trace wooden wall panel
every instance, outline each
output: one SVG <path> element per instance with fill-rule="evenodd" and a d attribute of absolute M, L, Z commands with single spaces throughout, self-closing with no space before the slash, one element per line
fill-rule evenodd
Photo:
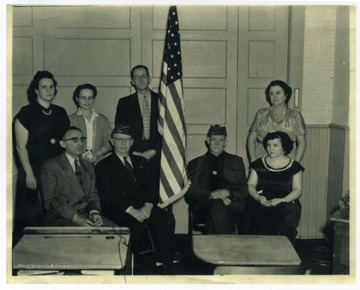
<path fill-rule="evenodd" d="M 17 7 L 17 8 L 13 10 L 13 27 L 32 27 L 33 25 L 32 8 L 30 7 Z"/>
<path fill-rule="evenodd" d="M 31 75 L 33 71 L 33 38 L 31 37 L 14 37 L 13 42 L 13 53 L 15 57 L 13 59 L 13 74 L 18 75 Z"/>
<path fill-rule="evenodd" d="M 269 78 L 273 79 L 275 71 L 274 72 L 275 56 L 275 41 L 249 41 L 249 55 L 248 57 L 249 61 L 248 78 L 265 78 L 269 79 Z"/>
<path fill-rule="evenodd" d="M 276 12 L 275 7 L 269 7 L 253 6 L 249 8 L 249 30 L 252 31 L 273 31 L 275 30 L 276 20 Z"/>
<path fill-rule="evenodd" d="M 77 38 L 79 39 L 56 37 L 53 41 L 52 47 L 55 49 L 47 51 L 46 58 L 54 64 L 53 72 L 55 76 L 68 76 L 72 77 L 83 76 L 120 76 L 129 77 L 130 63 L 130 57 L 131 43 L 130 39 L 91 39 Z"/>
<path fill-rule="evenodd" d="M 341 197 L 348 189 L 344 189 L 343 182 L 345 167 L 347 164 L 345 164 L 345 153 L 346 149 L 345 146 L 349 143 L 345 140 L 348 136 L 347 134 L 348 128 L 345 126 L 338 126 L 331 124 L 330 126 L 329 155 L 328 183 L 327 200 L 327 219 L 338 207 L 338 202 Z"/>
<path fill-rule="evenodd" d="M 323 237 L 323 232 L 326 221 L 326 203 L 328 174 L 329 138 L 329 130 L 327 125 L 322 126 L 308 125 L 307 128 L 308 132 L 307 137 L 307 147 L 303 162 L 303 165 L 305 169 L 303 177 L 303 192 L 301 197 L 302 213 L 300 221 L 299 234 L 300 238 L 314 238 Z"/>
<path fill-rule="evenodd" d="M 209 30 L 212 31 L 227 31 L 228 11 L 226 7 L 204 6 L 199 7 L 193 6 L 178 6 L 177 9 L 179 17 L 181 20 L 181 31 L 191 30 L 192 31 L 198 30 L 205 31 Z M 163 30 L 166 25 L 166 23 L 168 12 L 168 7 L 167 6 L 163 7 L 157 7 L 153 9 L 152 26 L 153 30 Z"/>
<path fill-rule="evenodd" d="M 55 7 L 55 22 L 54 26 L 57 28 L 63 28 L 72 29 L 76 28 L 111 29 L 117 28 L 118 29 L 129 29 L 131 25 L 130 22 L 130 7 L 111 6 L 93 7 L 89 6 L 87 7 L 81 6 L 83 7 Z"/>
<path fill-rule="evenodd" d="M 195 124 L 226 124 L 226 89 L 193 88 L 189 88 L 184 90 L 184 94 L 186 97 L 186 121 L 188 126 Z M 201 118 L 198 117 L 201 115 Z"/>
<path fill-rule="evenodd" d="M 247 107 L 247 111 L 246 116 L 247 114 L 247 124 L 249 127 L 252 123 L 256 114 L 256 113 L 259 109 L 260 108 L 264 108 L 268 106 L 269 105 L 266 100 L 265 93 L 265 88 L 249 88 L 247 94 L 247 102 L 248 106 Z"/>

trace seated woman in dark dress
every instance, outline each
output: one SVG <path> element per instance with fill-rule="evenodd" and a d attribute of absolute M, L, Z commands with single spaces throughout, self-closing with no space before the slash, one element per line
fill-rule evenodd
<path fill-rule="evenodd" d="M 267 152 L 268 156 L 260 158 L 251 163 L 251 170 L 248 181 L 248 190 L 253 199 L 251 203 L 252 217 L 251 233 L 262 235 L 282 235 L 287 236 L 292 243 L 295 241 L 301 213 L 301 206 L 299 201 L 302 191 L 302 173 L 304 169 L 298 162 L 286 156 L 292 150 L 293 142 L 286 133 L 277 131 L 277 132 L 268 133 L 264 139 L 263 144 Z"/>

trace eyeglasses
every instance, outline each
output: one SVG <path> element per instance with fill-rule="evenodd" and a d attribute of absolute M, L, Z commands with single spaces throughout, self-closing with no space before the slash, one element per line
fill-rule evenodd
<path fill-rule="evenodd" d="M 133 79 L 138 80 L 141 78 L 142 79 L 147 79 L 149 76 L 146 74 L 142 74 L 144 75 L 138 76 L 139 75 L 133 76 Z"/>
<path fill-rule="evenodd" d="M 133 139 L 131 138 L 116 138 L 112 137 L 113 140 L 114 138 L 114 140 L 122 143 L 123 142 L 129 142 Z"/>
<path fill-rule="evenodd" d="M 82 144 L 83 143 L 85 142 L 87 138 L 85 137 L 74 137 L 70 138 L 61 140 L 64 141 L 68 141 L 70 140 L 74 142 L 72 143 L 77 143 L 79 140 Z"/>

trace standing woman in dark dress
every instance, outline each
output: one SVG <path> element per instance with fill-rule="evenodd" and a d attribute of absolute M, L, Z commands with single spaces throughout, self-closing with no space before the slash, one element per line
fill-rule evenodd
<path fill-rule="evenodd" d="M 39 176 L 41 164 L 47 159 L 56 156 L 62 152 L 59 142 L 63 134 L 71 124 L 66 112 L 62 107 L 51 104 L 57 93 L 57 83 L 52 74 L 47 71 L 38 71 L 34 77 L 27 91 L 30 104 L 23 106 L 14 119 L 15 140 L 18 164 L 18 172 L 16 202 L 15 213 L 15 232 L 20 233 L 25 226 L 42 226 L 42 220 L 41 196 L 39 192 Z"/>
<path fill-rule="evenodd" d="M 292 243 L 295 241 L 301 213 L 301 206 L 299 201 L 302 191 L 302 174 L 304 169 L 301 164 L 287 156 L 291 151 L 293 147 L 293 142 L 287 133 L 276 131 L 266 135 L 263 141 L 263 146 L 267 152 L 268 156 L 260 158 L 251 163 L 251 170 L 248 181 L 248 188 L 249 194 L 253 197 L 252 208 L 252 218 L 251 233 L 263 235 L 282 235 L 287 236 Z"/>

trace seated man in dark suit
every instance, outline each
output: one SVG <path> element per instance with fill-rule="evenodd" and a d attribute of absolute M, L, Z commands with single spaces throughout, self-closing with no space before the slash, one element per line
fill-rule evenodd
<path fill-rule="evenodd" d="M 160 169 L 160 155 L 162 139 L 158 130 L 159 108 L 159 95 L 150 89 L 151 77 L 148 68 L 143 65 L 135 65 L 131 71 L 131 85 L 135 88 L 136 92 L 128 96 L 120 98 L 118 102 L 115 118 L 115 127 L 119 124 L 130 126 L 132 132 L 133 144 L 130 150 L 130 154 L 141 156 L 149 161 L 150 168 L 154 177 L 155 187 L 158 193 L 159 189 Z"/>
<path fill-rule="evenodd" d="M 114 152 L 96 165 L 96 171 L 97 185 L 99 192 L 103 214 L 121 226 L 125 226 L 130 228 L 131 236 L 131 245 L 134 252 L 139 253 L 142 249 L 142 243 L 144 239 L 148 238 L 145 234 L 143 224 L 147 224 L 153 237 L 156 250 L 156 264 L 155 271 L 159 274 L 168 274 L 171 266 L 173 257 L 172 253 L 172 249 L 175 226 L 175 220 L 173 214 L 157 207 L 157 199 L 158 199 L 148 161 L 142 157 L 134 155 L 129 156 L 130 149 L 134 141 L 129 126 L 118 125 L 113 131 L 111 141 L 114 147 Z"/>
<path fill-rule="evenodd" d="M 246 201 L 248 197 L 247 182 L 243 160 L 241 157 L 224 152 L 227 140 L 227 135 L 226 128 L 218 125 L 210 126 L 208 133 L 207 142 L 209 149 L 207 153 L 190 161 L 188 167 L 189 176 L 191 181 L 190 187 L 185 195 L 185 199 L 189 206 L 195 221 L 206 223 L 205 234 L 232 234 L 234 224 L 240 225 L 239 233 L 246 233 L 247 223 L 247 215 L 244 214 Z"/>
<path fill-rule="evenodd" d="M 70 127 L 65 133 L 59 144 L 64 148 L 65 152 L 44 162 L 41 169 L 41 181 L 43 198 L 46 211 L 45 216 L 45 225 L 50 226 L 81 226 L 85 227 L 96 226 L 113 226 L 112 222 L 102 217 L 100 213 L 100 205 L 98 193 L 95 184 L 95 170 L 92 164 L 81 157 L 83 151 L 83 147 L 86 139 L 79 128 L 75 127 Z"/>

